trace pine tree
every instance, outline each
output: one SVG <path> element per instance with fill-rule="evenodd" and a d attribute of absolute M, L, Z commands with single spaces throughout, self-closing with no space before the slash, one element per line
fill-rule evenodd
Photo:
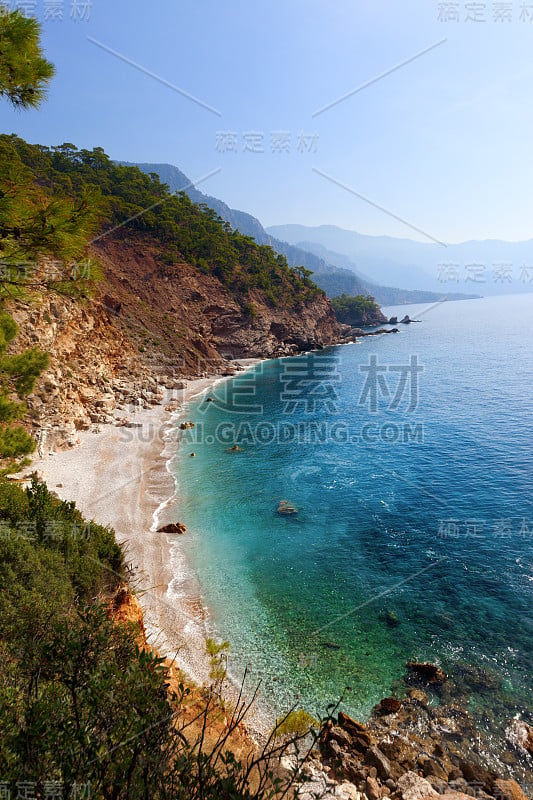
<path fill-rule="evenodd" d="M 5 96 L 15 107 L 37 107 L 44 97 L 44 90 L 55 69 L 42 55 L 40 45 L 40 30 L 36 20 L 26 18 L 18 12 L 10 12 L 0 5 L 0 96 Z M 22 426 L 14 423 L 25 414 L 26 408 L 22 401 L 32 390 L 37 378 L 48 364 L 48 355 L 34 348 L 12 355 L 5 353 L 18 332 L 17 324 L 7 312 L 0 310 L 0 459 L 14 460 L 35 450 L 35 442 Z M 0 174 L 0 256 L 7 257 L 3 267 L 31 257 L 39 246 L 51 232 L 45 213 L 39 216 L 36 189 L 20 169 L 14 168 L 8 175 Z M 27 227 L 26 239 L 20 238 Z"/>
<path fill-rule="evenodd" d="M 53 289 L 57 291 L 67 289 L 70 295 L 80 289 L 79 280 L 76 287 L 72 281 L 76 259 L 82 255 L 98 221 L 99 201 L 94 189 L 85 186 L 77 198 L 52 193 L 46 186 L 39 185 L 33 172 L 22 160 L 14 144 L 13 137 L 0 135 L 0 258 L 2 269 L 0 276 L 0 297 L 7 287 L 10 294 L 18 293 L 12 289 Z M 57 269 L 45 274 L 38 264 L 43 256 L 49 256 L 57 261 Z"/>
<path fill-rule="evenodd" d="M 0 96 L 6 97 L 17 108 L 37 108 L 44 98 L 46 87 L 54 73 L 54 66 L 42 56 L 40 42 L 40 30 L 36 19 L 26 17 L 18 11 L 10 11 L 0 4 Z"/>

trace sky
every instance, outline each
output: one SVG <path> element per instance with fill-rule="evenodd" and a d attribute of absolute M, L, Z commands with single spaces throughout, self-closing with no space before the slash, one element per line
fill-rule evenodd
<path fill-rule="evenodd" d="M 10 0 L 8 6 L 25 8 L 42 22 L 44 52 L 57 68 L 46 102 L 38 111 L 17 112 L 4 103 L 0 107 L 0 130 L 48 146 L 70 141 L 81 148 L 103 147 L 113 159 L 175 164 L 204 192 L 258 217 L 263 224 L 332 224 L 364 233 L 452 243 L 472 239 L 533 239 L 531 214 L 533 187 L 533 0 L 506 2 L 435 2 L 431 0 L 229 0 L 90 0 Z"/>

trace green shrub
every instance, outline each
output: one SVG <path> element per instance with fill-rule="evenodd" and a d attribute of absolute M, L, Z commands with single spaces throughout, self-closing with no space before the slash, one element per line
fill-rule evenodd
<path fill-rule="evenodd" d="M 284 717 L 278 719 L 273 733 L 276 738 L 291 736 L 304 736 L 312 730 L 320 728 L 320 723 L 307 712 L 303 709 L 292 711 Z"/>

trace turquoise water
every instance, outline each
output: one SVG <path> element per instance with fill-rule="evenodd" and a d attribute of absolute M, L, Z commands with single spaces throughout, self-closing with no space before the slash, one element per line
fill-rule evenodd
<path fill-rule="evenodd" d="M 180 519 L 190 531 L 180 542 L 199 579 L 216 634 L 231 641 L 230 671 L 237 679 L 248 666 L 251 685 L 261 680 L 261 698 L 280 709 L 290 708 L 296 696 L 312 712 L 321 713 L 350 686 L 344 706 L 363 718 L 380 698 L 401 687 L 407 659 L 436 660 L 457 675 L 466 675 L 462 696 L 490 728 L 527 707 L 533 654 L 532 573 L 533 510 L 531 501 L 533 424 L 532 295 L 446 303 L 423 314 L 421 323 L 401 327 L 401 334 L 366 338 L 359 344 L 332 348 L 322 353 L 269 362 L 210 391 L 213 402 L 195 401 L 186 415 L 197 423 L 176 459 Z M 299 514 L 285 517 L 275 512 L 282 498 L 297 506 Z M 468 664 L 484 668 L 482 680 L 473 677 Z M 416 317 L 425 306 L 397 309 Z M 227 452 L 237 441 L 240 452 Z"/>

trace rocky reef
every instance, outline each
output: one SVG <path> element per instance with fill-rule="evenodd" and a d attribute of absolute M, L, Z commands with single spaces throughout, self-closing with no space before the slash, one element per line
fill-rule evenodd
<path fill-rule="evenodd" d="M 313 796 L 312 791 L 320 786 L 328 797 L 365 798 L 369 800 L 418 800 L 441 797 L 451 800 L 475 797 L 485 800 L 528 800 L 523 788 L 530 791 L 533 786 L 533 728 L 523 719 L 516 717 L 508 721 L 505 746 L 496 748 L 486 730 L 481 731 L 462 693 L 459 681 L 449 680 L 440 667 L 427 663 L 409 662 L 404 696 L 385 697 L 375 708 L 369 720 L 364 725 L 341 711 L 328 722 L 321 735 L 319 746 L 306 773 L 301 796 L 307 800 Z"/>

